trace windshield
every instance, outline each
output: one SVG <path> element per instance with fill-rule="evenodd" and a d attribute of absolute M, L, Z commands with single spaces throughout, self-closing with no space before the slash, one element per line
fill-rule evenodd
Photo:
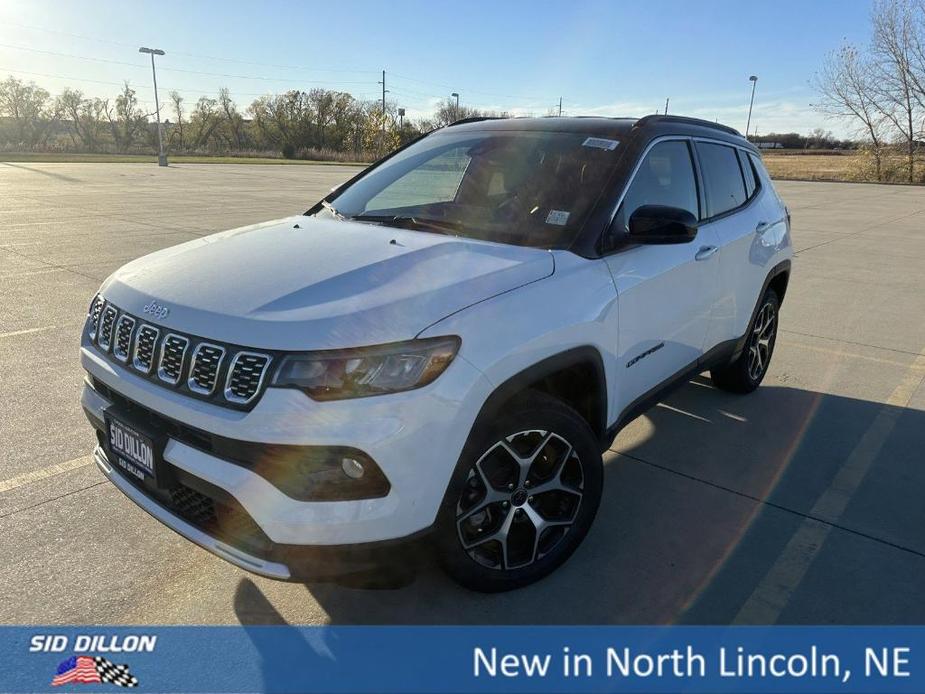
<path fill-rule="evenodd" d="M 572 243 L 608 181 L 618 158 L 618 141 L 576 133 L 529 131 L 470 131 L 454 133 L 450 130 L 426 137 L 377 167 L 338 195 L 318 213 L 510 244 L 546 248 L 566 248 Z"/>

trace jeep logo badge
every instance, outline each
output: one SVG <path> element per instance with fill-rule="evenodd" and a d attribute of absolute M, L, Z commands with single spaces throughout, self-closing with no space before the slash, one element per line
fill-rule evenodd
<path fill-rule="evenodd" d="M 170 311 L 167 306 L 159 304 L 153 300 L 143 307 L 143 312 L 157 319 L 163 319 L 167 317 Z"/>

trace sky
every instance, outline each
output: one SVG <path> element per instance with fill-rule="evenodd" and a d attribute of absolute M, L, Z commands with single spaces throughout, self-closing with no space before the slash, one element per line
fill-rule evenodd
<path fill-rule="evenodd" d="M 458 91 L 462 104 L 524 115 L 544 115 L 561 101 L 565 115 L 639 116 L 662 110 L 670 97 L 669 112 L 716 120 L 745 131 L 752 74 L 758 76 L 751 132 L 808 132 L 818 126 L 844 137 L 851 127 L 813 111 L 811 80 L 827 53 L 846 41 L 865 43 L 869 35 L 870 0 L 777 0 L 773 3 L 718 0 L 591 0 L 583 1 L 429 0 L 244 1 L 108 0 L 0 0 L 0 79 L 9 74 L 38 84 L 55 94 L 70 85 L 90 96 L 111 97 L 127 79 L 144 107 L 154 110 L 149 57 L 136 52 L 140 45 L 162 48 L 167 54 L 158 58 L 158 87 L 162 107 L 170 90 L 178 90 L 190 103 L 227 86 L 242 109 L 260 94 L 318 87 L 347 91 L 359 98 L 381 98 L 381 70 L 386 70 L 387 98 L 406 109 L 409 117 L 427 116 L 440 100 Z"/>

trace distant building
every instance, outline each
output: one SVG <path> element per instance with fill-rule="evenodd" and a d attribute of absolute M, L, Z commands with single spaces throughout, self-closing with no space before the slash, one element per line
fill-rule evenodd
<path fill-rule="evenodd" d="M 784 145 L 779 142 L 759 142 L 755 145 L 760 149 L 783 149 Z"/>

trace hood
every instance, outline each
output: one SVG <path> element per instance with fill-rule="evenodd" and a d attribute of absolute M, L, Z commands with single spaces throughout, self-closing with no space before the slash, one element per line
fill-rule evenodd
<path fill-rule="evenodd" d="M 555 266 L 551 252 L 352 222 L 296 216 L 212 235 L 157 252 L 127 264 L 111 276 L 101 289 L 105 298 L 146 321 L 194 335 L 256 348 L 287 350 L 308 350 L 352 347 L 412 339 L 425 328 L 454 312 L 552 274 Z M 162 320 L 144 313 L 142 309 L 153 300 L 170 311 Z"/>

